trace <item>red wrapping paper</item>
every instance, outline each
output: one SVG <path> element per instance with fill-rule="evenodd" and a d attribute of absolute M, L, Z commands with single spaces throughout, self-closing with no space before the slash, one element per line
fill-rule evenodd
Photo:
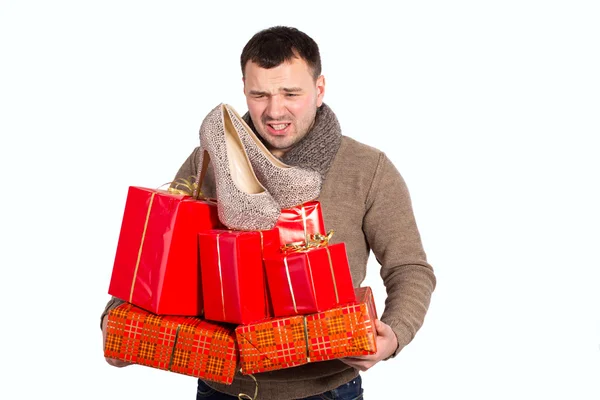
<path fill-rule="evenodd" d="M 257 321 L 271 316 L 269 300 L 263 264 L 263 258 L 279 251 L 279 235 L 277 229 L 262 231 L 211 230 L 198 233 L 200 249 L 201 270 L 205 311 L 205 318 L 209 320 L 241 324 Z"/>
<path fill-rule="evenodd" d="M 306 243 L 307 239 L 310 235 L 319 234 L 326 235 L 321 206 L 319 201 L 314 200 L 289 208 L 281 210 L 281 214 L 275 226 L 279 231 L 281 245 L 292 243 Z"/>
<path fill-rule="evenodd" d="M 377 352 L 375 322 L 377 315 L 373 294 L 369 287 L 355 289 L 357 302 L 345 306 L 306 316 L 298 316 L 277 318 L 246 325 L 240 325 L 235 329 L 236 339 L 239 349 L 241 374 L 252 374 L 287 368 L 300 365 L 339 358 L 373 354 Z"/>
<path fill-rule="evenodd" d="M 327 310 L 340 305 L 351 303 L 356 300 L 344 242 L 295 252 L 286 252 L 264 257 L 270 296 L 273 304 L 273 315 L 278 317 L 309 314 Z"/>
<path fill-rule="evenodd" d="M 166 191 L 131 186 L 128 193 L 108 293 L 121 299 L 157 314 L 182 315 L 194 316 L 202 314 L 203 302 L 200 279 L 197 238 L 197 232 L 222 226 L 217 217 L 217 207 L 215 202 L 195 200 L 191 196 L 170 194 Z"/>
<path fill-rule="evenodd" d="M 129 303 L 124 303 L 109 312 L 107 320 L 107 329 L 104 356 L 142 365 L 222 383 L 231 384 L 236 371 L 238 352 L 235 340 L 234 327 L 210 322 L 194 317 L 172 316 L 161 316 L 148 312 Z"/>

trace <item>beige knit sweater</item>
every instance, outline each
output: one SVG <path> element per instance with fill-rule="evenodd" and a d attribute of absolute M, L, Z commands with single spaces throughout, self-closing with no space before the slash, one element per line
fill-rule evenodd
<path fill-rule="evenodd" d="M 436 282 L 432 267 L 428 264 L 414 217 L 408 190 L 402 177 L 384 153 L 343 135 L 340 147 L 329 170 L 318 199 L 322 205 L 325 228 L 335 230 L 331 243 L 345 242 L 354 286 L 359 287 L 365 278 L 368 258 L 371 250 L 381 266 L 380 273 L 387 292 L 384 311 L 380 316 L 381 320 L 392 327 L 398 339 L 399 346 L 394 356 L 411 341 L 423 323 Z M 259 387 L 259 399 L 291 400 L 318 394 L 335 388 L 357 376 L 358 371 L 337 360 L 313 363 L 288 369 L 255 374 Z M 255 383 L 251 378 L 238 373 L 232 385 L 228 385 L 206 382 L 212 387 L 219 391 L 234 395 L 241 393 L 254 394 Z M 186 178 L 197 175 L 199 148 L 196 148 L 181 167 L 176 176 Z M 202 189 L 206 195 L 214 194 L 213 183 L 210 178 Z M 109 301 L 104 314 L 120 302 Z"/>

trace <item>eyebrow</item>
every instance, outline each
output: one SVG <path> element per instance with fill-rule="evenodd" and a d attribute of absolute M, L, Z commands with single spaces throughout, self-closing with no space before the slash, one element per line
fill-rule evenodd
<path fill-rule="evenodd" d="M 293 93 L 302 92 L 302 88 L 298 87 L 284 88 L 286 87 L 282 88 L 279 88 L 279 91 L 282 91 L 288 93 Z M 250 90 L 249 93 L 251 95 L 261 95 L 266 96 L 270 95 L 270 93 L 266 91 L 254 90 Z"/>

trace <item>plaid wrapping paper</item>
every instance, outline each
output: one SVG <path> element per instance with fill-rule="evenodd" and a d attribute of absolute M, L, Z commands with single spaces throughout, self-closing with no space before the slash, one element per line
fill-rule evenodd
<path fill-rule="evenodd" d="M 124 303 L 108 313 L 107 333 L 104 351 L 104 356 L 142 365 L 227 384 L 231 384 L 236 371 L 237 357 L 237 347 L 235 341 L 234 328 L 210 322 L 194 317 L 170 316 L 159 316 L 139 308 L 129 303 Z"/>
<path fill-rule="evenodd" d="M 271 319 L 260 323 L 238 326 L 235 332 L 240 354 L 241 374 L 252 374 L 291 367 L 309 363 L 345 357 L 373 354 L 377 351 L 376 346 L 376 333 L 374 322 L 377 316 L 371 287 L 355 288 L 357 303 L 306 316 L 297 316 Z"/>
<path fill-rule="evenodd" d="M 267 321 L 245 325 L 239 325 L 236 329 L 236 337 L 240 353 L 240 358 L 242 373 L 249 374 L 291 367 L 307 363 L 306 349 L 307 345 L 304 320 L 300 315 L 292 317 L 271 319 Z"/>

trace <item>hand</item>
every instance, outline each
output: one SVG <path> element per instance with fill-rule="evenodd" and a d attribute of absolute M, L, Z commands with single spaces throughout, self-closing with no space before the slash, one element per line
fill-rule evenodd
<path fill-rule="evenodd" d="M 106 362 L 111 365 L 119 368 L 127 366 L 133 364 L 128 362 L 117 359 L 109 358 L 105 357 Z M 106 315 L 103 319 L 102 324 L 103 345 L 103 349 L 104 348 L 106 340 L 107 320 L 107 317 Z"/>
<path fill-rule="evenodd" d="M 355 357 L 347 357 L 339 359 L 348 365 L 349 365 L 361 371 L 366 371 L 372 367 L 380 361 L 385 359 L 392 355 L 396 350 L 398 346 L 397 338 L 390 326 L 384 323 L 379 320 L 375 320 L 375 326 L 377 335 L 376 340 L 377 351 L 375 354 Z"/>

